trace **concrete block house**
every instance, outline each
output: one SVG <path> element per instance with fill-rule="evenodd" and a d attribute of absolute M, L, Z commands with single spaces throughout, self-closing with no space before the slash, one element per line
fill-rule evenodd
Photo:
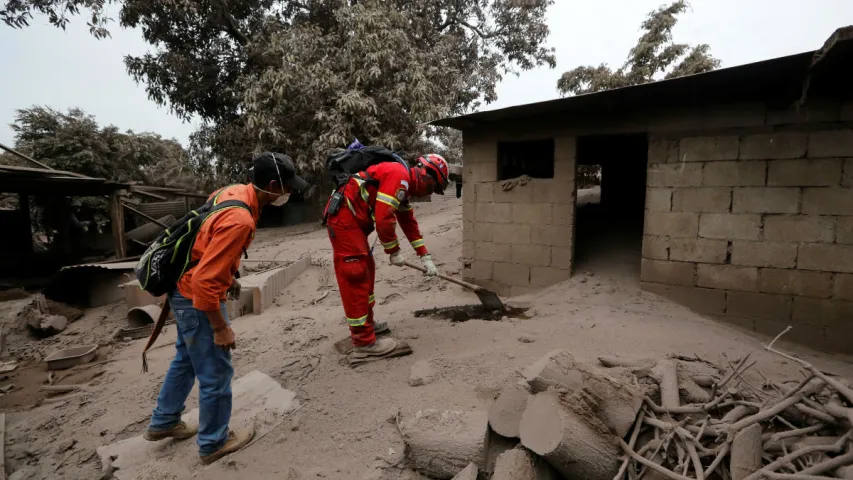
<path fill-rule="evenodd" d="M 774 335 L 789 325 L 796 327 L 793 338 L 820 349 L 853 353 L 853 77 L 853 38 L 840 29 L 821 50 L 649 84 L 466 115 L 435 122 L 464 131 L 464 277 L 506 295 L 522 294 L 567 280 L 574 270 L 594 269 L 597 263 L 613 265 L 644 288 L 701 312 L 751 330 Z M 601 165 L 600 204 L 580 206 L 575 179 L 580 165 Z"/>

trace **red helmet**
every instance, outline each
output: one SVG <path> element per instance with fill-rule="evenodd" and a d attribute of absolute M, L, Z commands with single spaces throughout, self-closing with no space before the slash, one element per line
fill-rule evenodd
<path fill-rule="evenodd" d="M 434 153 L 429 153 L 417 159 L 418 165 L 424 167 L 431 176 L 436 180 L 435 189 L 435 193 L 443 194 L 449 183 L 449 169 L 448 164 L 442 156 Z"/>

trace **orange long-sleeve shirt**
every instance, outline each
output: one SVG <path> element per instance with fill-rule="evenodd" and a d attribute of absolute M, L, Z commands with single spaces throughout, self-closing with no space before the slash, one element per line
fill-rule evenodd
<path fill-rule="evenodd" d="M 177 284 L 178 291 L 186 298 L 191 299 L 195 308 L 204 311 L 211 311 L 220 309 L 220 302 L 225 300 L 227 292 L 239 267 L 240 257 L 244 250 L 248 248 L 253 240 L 259 214 L 259 207 L 256 193 L 252 185 L 235 185 L 222 190 L 217 202 L 219 203 L 230 200 L 238 200 L 248 204 L 252 213 L 243 208 L 228 208 L 215 213 L 206 220 L 199 231 L 192 249 L 191 260 L 199 262 L 184 274 Z M 217 191 L 209 197 L 216 197 Z"/>

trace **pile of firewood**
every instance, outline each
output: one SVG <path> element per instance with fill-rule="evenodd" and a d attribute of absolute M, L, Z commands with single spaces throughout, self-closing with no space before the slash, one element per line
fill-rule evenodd
<path fill-rule="evenodd" d="M 550 353 L 522 372 L 522 380 L 503 389 L 488 412 L 453 412 L 425 410 L 404 421 L 396 420 L 407 445 L 408 464 L 430 478 L 468 480 L 575 480 L 676 479 L 725 480 L 853 478 L 853 390 L 847 381 L 822 372 L 807 362 L 774 349 L 773 342 L 765 348 L 801 367 L 801 377 L 793 382 L 773 382 L 762 375 L 748 356 L 724 361 L 723 366 L 695 357 L 674 356 L 660 360 L 627 361 L 612 357 L 599 357 L 599 366 L 578 361 L 564 349 Z"/>

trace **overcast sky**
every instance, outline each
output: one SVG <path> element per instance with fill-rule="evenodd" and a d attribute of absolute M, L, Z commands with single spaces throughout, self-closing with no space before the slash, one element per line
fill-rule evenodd
<path fill-rule="evenodd" d="M 65 32 L 49 26 L 43 17 L 36 17 L 29 28 L 14 30 L 0 23 L 0 143 L 13 144 L 13 134 L 8 125 L 14 119 L 14 110 L 38 104 L 62 110 L 77 106 L 95 116 L 101 125 L 114 124 L 123 130 L 150 131 L 185 142 L 195 126 L 179 119 L 148 100 L 145 91 L 125 73 L 123 55 L 144 53 L 148 48 L 137 31 L 112 28 L 112 39 L 98 41 L 90 36 L 83 17 L 75 18 Z M 681 18 L 674 32 L 675 41 L 710 44 L 712 53 L 727 67 L 817 49 L 837 27 L 853 24 L 853 0 L 692 0 L 692 9 Z M 486 108 L 496 108 L 557 98 L 556 82 L 562 72 L 580 65 L 605 63 L 620 65 L 638 37 L 640 24 L 648 12 L 663 4 L 665 0 L 603 0 L 591 1 L 557 0 L 548 15 L 551 34 L 549 45 L 556 48 L 557 68 L 523 72 L 519 77 L 508 77 L 500 84 L 498 101 Z"/>

